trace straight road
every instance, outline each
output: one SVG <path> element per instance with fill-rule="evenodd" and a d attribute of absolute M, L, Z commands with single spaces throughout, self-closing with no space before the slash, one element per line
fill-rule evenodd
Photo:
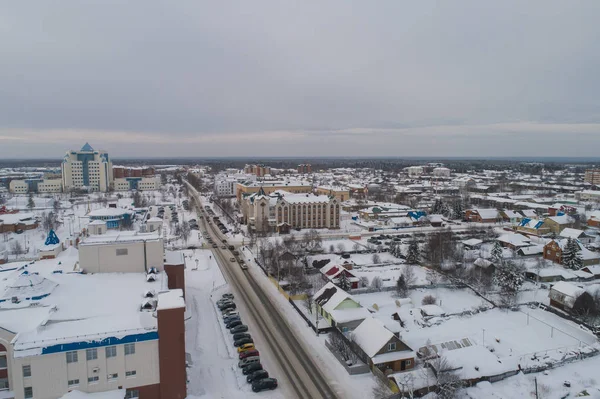
<path fill-rule="evenodd" d="M 234 291 L 238 302 L 242 300 L 249 311 L 249 315 L 258 327 L 278 366 L 278 372 L 283 373 L 289 384 L 288 391 L 294 392 L 298 399 L 339 398 L 338 393 L 334 391 L 313 360 L 310 353 L 296 337 L 279 311 L 270 301 L 268 297 L 250 273 L 242 270 L 238 263 L 229 261 L 234 256 L 230 251 L 221 249 L 222 242 L 225 238 L 212 222 L 207 226 L 207 215 L 196 191 L 188 185 L 193 198 L 196 202 L 203 217 L 200 221 L 203 228 L 220 247 L 213 249 L 213 253 L 226 279 Z"/>

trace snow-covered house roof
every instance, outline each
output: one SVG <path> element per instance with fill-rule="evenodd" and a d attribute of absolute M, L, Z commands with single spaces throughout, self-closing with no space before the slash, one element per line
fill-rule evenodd
<path fill-rule="evenodd" d="M 442 316 L 446 313 L 440 306 L 431 304 L 433 305 L 424 305 L 419 308 L 424 316 Z"/>
<path fill-rule="evenodd" d="M 523 247 L 519 248 L 519 250 L 523 256 L 536 255 L 542 254 L 544 250 L 544 245 L 530 245 L 532 246 Z"/>
<path fill-rule="evenodd" d="M 559 236 L 561 237 L 568 238 L 577 239 L 583 235 L 585 231 L 581 230 L 572 228 L 565 228 L 560 232 Z"/>
<path fill-rule="evenodd" d="M 523 218 L 519 224 L 520 227 L 523 227 L 536 230 L 540 229 L 543 225 L 545 221 L 537 219 L 533 219 L 526 217 L 524 218 Z"/>
<path fill-rule="evenodd" d="M 486 269 L 493 265 L 493 262 L 490 261 L 483 258 L 479 258 L 475 260 L 474 265 L 479 267 L 483 269 Z"/>
<path fill-rule="evenodd" d="M 504 234 L 498 237 L 497 241 L 519 247 L 529 246 L 531 242 L 529 238 L 521 234 L 515 233 L 507 233 L 509 234 Z"/>
<path fill-rule="evenodd" d="M 444 350 L 441 355 L 446 359 L 448 367 L 452 370 L 459 376 L 461 380 L 467 380 L 499 375 L 509 371 L 514 370 L 514 365 L 509 362 L 504 363 L 493 353 L 488 350 L 485 346 L 477 345 L 462 348 L 455 350 Z M 435 367 L 435 362 L 430 363 Z"/>
<path fill-rule="evenodd" d="M 600 253 L 594 252 L 587 249 L 582 243 L 577 240 L 575 240 L 580 250 L 579 254 L 584 261 L 587 260 L 600 259 Z M 568 238 L 557 239 L 553 240 L 560 248 L 563 252 L 569 240 Z"/>
<path fill-rule="evenodd" d="M 471 238 L 472 239 L 463 240 L 462 243 L 463 244 L 470 247 L 475 247 L 480 245 L 484 242 L 482 240 Z"/>
<path fill-rule="evenodd" d="M 386 329 L 382 322 L 376 318 L 368 317 L 353 331 L 354 340 L 371 359 L 373 357 L 395 336 L 390 330 Z"/>
<path fill-rule="evenodd" d="M 553 216 L 546 218 L 560 225 L 563 225 L 573 223 L 573 218 L 567 215 L 562 215 L 558 216 Z"/>
<path fill-rule="evenodd" d="M 536 210 L 531 209 L 524 209 L 519 211 L 526 217 L 533 218 L 535 218 L 537 215 L 535 211 Z"/>
<path fill-rule="evenodd" d="M 557 300 L 567 306 L 572 308 L 576 300 L 579 296 L 585 292 L 585 290 L 571 283 L 563 281 L 559 281 L 551 287 L 549 295 L 551 299 Z"/>
<path fill-rule="evenodd" d="M 522 218 L 522 215 L 519 213 L 515 211 L 509 210 L 505 210 L 504 213 L 505 214 L 507 218 L 512 219 Z"/>
<path fill-rule="evenodd" d="M 123 215 L 132 213 L 132 211 L 122 208 L 101 208 L 99 209 L 93 210 L 89 212 L 87 216 L 92 217 L 90 218 L 101 217 L 118 217 L 123 216 Z"/>
<path fill-rule="evenodd" d="M 335 309 L 342 302 L 347 299 L 351 299 L 357 303 L 352 297 L 352 296 L 340 288 L 336 286 L 333 283 L 329 282 L 324 286 L 313 296 L 314 301 L 325 310 L 329 312 Z"/>
<path fill-rule="evenodd" d="M 496 219 L 498 216 L 498 210 L 496 209 L 475 209 L 474 211 L 478 213 L 482 219 L 487 220 L 492 219 Z"/>

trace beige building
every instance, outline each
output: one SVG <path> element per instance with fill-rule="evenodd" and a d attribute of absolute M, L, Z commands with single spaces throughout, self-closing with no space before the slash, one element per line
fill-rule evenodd
<path fill-rule="evenodd" d="M 268 166 L 260 164 L 260 165 L 253 164 L 249 164 L 244 166 L 244 173 L 256 175 L 258 177 L 262 177 L 266 175 L 270 175 L 271 173 L 271 168 Z"/>
<path fill-rule="evenodd" d="M 313 189 L 311 182 L 288 180 L 276 180 L 274 181 L 257 181 L 237 183 L 236 188 L 236 196 L 238 201 L 241 202 L 242 198 L 251 194 L 257 193 L 261 188 L 267 196 L 268 195 L 280 190 L 295 194 L 300 193 L 311 193 Z"/>
<path fill-rule="evenodd" d="M 277 231 L 284 234 L 291 229 L 338 229 L 340 225 L 340 202 L 336 198 L 323 195 L 305 194 L 295 194 L 283 191 L 278 191 L 267 195 L 263 189 L 259 192 L 245 197 L 242 203 L 243 222 L 256 231 Z"/>
<path fill-rule="evenodd" d="M 113 186 L 115 191 L 121 191 L 138 190 L 142 191 L 153 190 L 159 190 L 161 186 L 160 176 L 151 176 L 149 177 L 135 177 L 115 178 L 113 181 Z"/>
<path fill-rule="evenodd" d="M 158 233 L 140 233 L 132 231 L 123 231 L 106 234 L 106 229 L 98 221 L 94 221 L 88 227 L 89 231 L 93 234 L 83 240 L 79 245 L 79 268 L 86 273 L 124 273 L 145 272 L 152 268 L 162 271 L 164 267 L 164 257 L 163 240 Z"/>
<path fill-rule="evenodd" d="M 9 189 L 11 193 L 19 194 L 23 194 L 31 192 L 44 193 L 57 193 L 62 192 L 62 179 L 27 179 L 25 180 L 12 180 L 9 184 Z"/>
<path fill-rule="evenodd" d="M 109 190 L 113 182 L 113 169 L 111 160 L 106 152 L 94 150 L 87 142 L 79 151 L 68 151 L 64 157 L 61 165 L 62 173 L 62 183 L 65 190 L 86 188 L 92 191 L 100 191 L 105 192 Z"/>
<path fill-rule="evenodd" d="M 589 169 L 585 171 L 584 181 L 588 183 L 596 185 L 600 185 L 600 169 Z"/>
<path fill-rule="evenodd" d="M 350 197 L 350 193 L 349 189 L 343 187 L 335 186 L 318 186 L 315 190 L 315 194 L 318 195 L 334 196 L 338 201 L 342 202 L 348 200 Z"/>

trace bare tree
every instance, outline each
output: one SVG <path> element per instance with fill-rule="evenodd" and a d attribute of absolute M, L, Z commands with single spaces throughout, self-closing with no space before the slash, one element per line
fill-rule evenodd
<path fill-rule="evenodd" d="M 19 240 L 14 240 L 12 244 L 11 245 L 11 250 L 13 254 L 18 255 L 25 253 L 24 249 Z"/>
<path fill-rule="evenodd" d="M 453 367 L 445 357 L 440 356 L 428 362 L 434 368 L 436 377 L 437 395 L 438 399 L 452 399 L 456 397 L 458 390 L 462 387 L 462 383 L 459 377 L 453 369 Z"/>
<path fill-rule="evenodd" d="M 360 244 L 356 243 L 353 246 L 353 250 L 354 252 L 358 252 L 362 249 L 361 248 Z"/>
<path fill-rule="evenodd" d="M 375 253 L 372 256 L 372 262 L 373 264 L 377 264 L 381 263 L 381 260 L 379 254 Z"/>
<path fill-rule="evenodd" d="M 437 303 L 437 299 L 432 295 L 426 295 L 422 300 L 422 305 L 434 305 Z"/>
<path fill-rule="evenodd" d="M 374 399 L 385 399 L 389 398 L 392 394 L 392 393 L 391 389 L 381 380 L 382 379 L 376 378 L 376 384 L 373 388 L 372 390 L 372 394 Z"/>
<path fill-rule="evenodd" d="M 404 277 L 407 287 L 410 288 L 410 286 L 415 285 L 416 281 L 417 281 L 417 277 L 414 270 L 414 266 L 410 265 L 405 265 L 403 268 L 402 272 L 401 272 Z"/>
<path fill-rule="evenodd" d="M 358 357 L 352 349 L 348 343 L 341 335 L 341 333 L 334 331 L 329 334 L 329 342 L 332 347 L 337 351 L 345 362 L 349 362 L 350 364 L 354 364 L 358 361 Z M 348 338 L 350 341 L 354 340 L 351 333 Z"/>
<path fill-rule="evenodd" d="M 360 282 L 359 283 L 360 287 L 364 287 L 362 288 L 368 287 L 369 283 L 369 279 L 365 276 L 361 276 L 360 278 Z"/>
<path fill-rule="evenodd" d="M 383 282 L 380 276 L 376 276 L 372 279 L 371 284 L 371 288 L 375 290 L 380 291 L 383 285 Z"/>
<path fill-rule="evenodd" d="M 345 245 L 342 243 L 338 243 L 337 246 L 337 250 L 341 253 L 343 253 L 345 250 Z"/>

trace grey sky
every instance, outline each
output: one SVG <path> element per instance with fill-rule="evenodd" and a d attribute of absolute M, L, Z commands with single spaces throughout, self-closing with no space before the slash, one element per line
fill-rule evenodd
<path fill-rule="evenodd" d="M 294 155 L 501 156 L 599 156 L 600 143 L 600 23 L 600 2 L 594 1 L 385 1 L 119 1 L 7 1 L 0 5 L 0 157 L 59 157 L 66 149 L 79 147 L 86 141 L 117 156 L 238 156 Z"/>

